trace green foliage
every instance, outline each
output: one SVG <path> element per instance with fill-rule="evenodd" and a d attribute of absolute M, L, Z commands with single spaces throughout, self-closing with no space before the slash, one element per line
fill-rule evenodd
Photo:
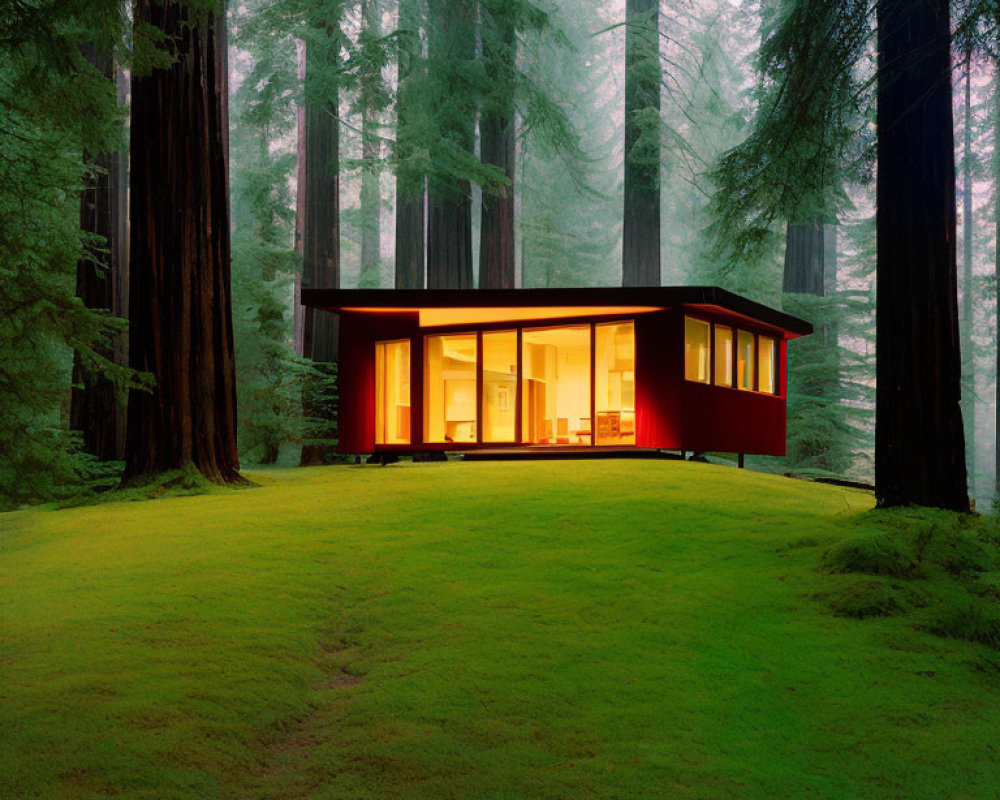
<path fill-rule="evenodd" d="M 78 438 L 66 429 L 73 351 L 77 350 L 86 369 L 114 380 L 122 388 L 141 385 L 129 370 L 118 367 L 99 354 L 125 326 L 104 312 L 87 310 L 75 296 L 76 266 L 88 247 L 104 246 L 80 233 L 80 198 L 84 174 L 83 154 L 112 150 L 123 145 L 123 131 L 114 88 L 80 53 L 81 44 L 92 41 L 100 47 L 120 49 L 123 22 L 118 1 L 69 0 L 65 2 L 14 3 L 0 16 L 0 187 L 0 364 L 0 509 L 62 496 L 89 482 L 105 483 L 104 471 L 80 452 Z"/>
<path fill-rule="evenodd" d="M 839 587 L 834 591 L 822 596 L 836 615 L 861 619 L 870 617 L 891 616 L 904 611 L 905 607 L 899 596 L 898 587 L 885 581 L 862 578 L 856 578 Z"/>

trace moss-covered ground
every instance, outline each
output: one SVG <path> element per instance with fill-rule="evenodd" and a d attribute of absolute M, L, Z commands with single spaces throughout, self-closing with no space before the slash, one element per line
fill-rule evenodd
<path fill-rule="evenodd" d="M 727 798 L 996 798 L 1000 793 L 1000 585 L 996 529 L 986 521 L 918 511 L 872 512 L 869 493 L 698 464 L 652 461 L 409 464 L 248 472 L 260 488 L 72 509 L 27 511 L 0 515 L 0 798 L 290 799 L 295 798 Z"/>

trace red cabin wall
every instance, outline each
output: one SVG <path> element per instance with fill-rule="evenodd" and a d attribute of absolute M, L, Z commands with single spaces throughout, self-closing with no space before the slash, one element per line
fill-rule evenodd
<path fill-rule="evenodd" d="M 784 456 L 786 447 L 787 342 L 779 339 L 778 376 L 779 395 L 771 395 L 725 387 L 718 387 L 685 380 L 680 380 L 683 414 L 681 449 L 699 452 L 724 452 Z M 680 350 L 683 354 L 683 330 L 680 337 Z"/>
<path fill-rule="evenodd" d="M 375 451 L 375 342 L 409 338 L 411 342 L 411 395 L 412 431 L 415 437 L 421 437 L 422 408 L 419 401 L 422 397 L 422 375 L 418 365 L 422 363 L 422 340 L 418 334 L 418 314 L 410 312 L 369 314 L 340 311 L 340 326 L 338 372 L 338 452 L 342 454 L 367 454 Z"/>
<path fill-rule="evenodd" d="M 683 378 L 683 347 L 678 348 L 675 343 L 683 337 L 683 316 L 672 309 L 636 316 L 636 446 L 679 450 L 682 439 L 682 420 L 680 384 Z"/>

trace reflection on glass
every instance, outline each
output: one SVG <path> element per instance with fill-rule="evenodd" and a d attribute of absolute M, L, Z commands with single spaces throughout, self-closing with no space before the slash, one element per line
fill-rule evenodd
<path fill-rule="evenodd" d="M 728 327 L 716 325 L 714 346 L 715 350 L 715 370 L 714 383 L 718 386 L 731 387 L 733 383 L 733 330 Z"/>
<path fill-rule="evenodd" d="M 411 405 L 410 400 L 410 340 L 378 342 L 376 346 L 376 444 L 410 444 Z"/>
<path fill-rule="evenodd" d="M 776 341 L 770 337 L 758 336 L 758 369 L 759 391 L 771 394 L 776 394 Z"/>
<path fill-rule="evenodd" d="M 477 407 L 476 383 L 477 363 L 476 334 L 430 335 L 425 338 L 425 441 L 431 443 L 476 443 Z"/>
<path fill-rule="evenodd" d="M 635 444 L 635 347 L 634 322 L 628 322 L 595 325 L 595 385 L 596 445 Z"/>
<path fill-rule="evenodd" d="M 741 330 L 738 334 L 737 361 L 737 388 L 747 390 L 754 390 L 754 335 Z"/>
<path fill-rule="evenodd" d="M 685 376 L 687 380 L 709 384 L 710 348 L 711 331 L 709 323 L 689 317 L 685 317 Z"/>
<path fill-rule="evenodd" d="M 517 375 L 517 331 L 497 332 L 484 332 L 482 336 L 483 380 L 483 442 L 515 442 L 516 387 Z"/>
<path fill-rule="evenodd" d="M 522 442 L 536 444 L 590 444 L 591 429 L 590 410 L 590 326 L 573 326 L 567 327 L 523 331 L 522 340 Z"/>

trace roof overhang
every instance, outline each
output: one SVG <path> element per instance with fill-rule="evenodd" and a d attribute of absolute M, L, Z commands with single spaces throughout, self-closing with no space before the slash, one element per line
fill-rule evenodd
<path fill-rule="evenodd" d="M 679 307 L 710 313 L 735 322 L 750 321 L 780 331 L 787 340 L 812 333 L 814 327 L 806 321 L 717 287 L 589 287 L 585 288 L 492 290 L 460 289 L 303 289 L 302 305 L 336 312 L 375 313 L 418 313 L 422 327 L 595 316 L 638 314 Z"/>

